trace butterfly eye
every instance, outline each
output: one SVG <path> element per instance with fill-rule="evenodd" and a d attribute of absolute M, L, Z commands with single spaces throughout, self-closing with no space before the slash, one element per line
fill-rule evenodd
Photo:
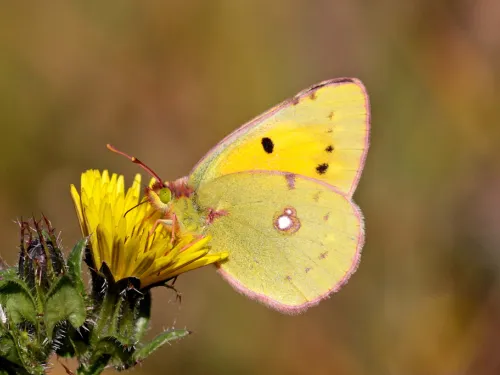
<path fill-rule="evenodd" d="M 168 188 L 163 188 L 159 190 L 158 195 L 159 198 L 162 203 L 167 204 L 172 200 L 172 193 L 170 189 Z"/>

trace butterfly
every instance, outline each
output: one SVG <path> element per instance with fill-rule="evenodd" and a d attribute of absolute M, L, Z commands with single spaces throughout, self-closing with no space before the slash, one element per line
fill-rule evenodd
<path fill-rule="evenodd" d="M 239 292 L 283 313 L 294 314 L 302 312 L 326 298 L 345 284 L 357 268 L 364 243 L 364 225 L 362 213 L 351 198 L 359 182 L 368 149 L 370 120 L 369 101 L 365 87 L 359 80 L 352 78 L 339 78 L 318 83 L 276 106 L 241 127 L 225 138 L 204 156 L 187 176 L 172 182 L 164 182 L 138 159 L 127 156 L 151 173 L 159 181 L 146 191 L 150 203 L 166 214 L 164 223 L 179 231 L 186 231 L 203 236 L 211 235 L 211 252 L 228 251 L 229 260 L 217 265 L 219 273 Z M 108 145 L 113 151 L 120 152 Z"/>

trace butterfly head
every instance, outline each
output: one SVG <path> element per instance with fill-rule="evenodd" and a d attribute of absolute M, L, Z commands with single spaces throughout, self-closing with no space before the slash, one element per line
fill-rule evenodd
<path fill-rule="evenodd" d="M 169 210 L 173 195 L 172 192 L 166 183 L 158 181 L 151 186 L 146 187 L 145 192 L 145 196 L 148 202 L 157 210 L 163 213 L 167 213 Z"/>
<path fill-rule="evenodd" d="M 147 201 L 155 208 L 165 214 L 169 212 L 171 202 L 176 198 L 191 196 L 194 190 L 189 186 L 187 177 L 180 178 L 172 182 L 164 182 L 151 168 L 135 157 L 127 154 L 115 148 L 115 147 L 107 143 L 107 148 L 111 151 L 124 156 L 134 163 L 137 164 L 156 180 L 151 186 L 146 187 L 145 192 L 146 201 Z"/>
<path fill-rule="evenodd" d="M 151 186 L 146 188 L 145 193 L 146 198 L 154 208 L 164 213 L 169 212 L 171 202 L 175 199 L 183 197 L 189 197 L 193 194 L 194 190 L 189 186 L 187 176 L 171 182 L 156 182 Z"/>

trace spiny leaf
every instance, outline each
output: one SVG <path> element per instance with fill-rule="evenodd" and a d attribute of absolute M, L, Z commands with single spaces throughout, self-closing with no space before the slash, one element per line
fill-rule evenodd
<path fill-rule="evenodd" d="M 138 314 L 135 323 L 135 337 L 137 341 L 141 340 L 144 335 L 145 334 L 149 324 L 151 312 L 151 293 L 152 292 L 148 291 L 144 293 L 144 298 L 140 302 L 138 306 Z"/>
<path fill-rule="evenodd" d="M 126 363 L 130 362 L 131 354 L 125 346 L 124 348 L 115 336 L 107 336 L 98 340 L 98 342 L 93 345 L 91 357 L 79 369 L 79 374 L 101 374 L 98 370 L 102 370 L 110 363 L 121 368 Z"/>
<path fill-rule="evenodd" d="M 68 274 L 72 280 L 77 289 L 83 297 L 85 293 L 85 288 L 82 277 L 82 262 L 85 251 L 87 244 L 87 238 L 86 238 L 79 241 L 74 247 L 69 255 L 67 262 L 68 268 Z"/>
<path fill-rule="evenodd" d="M 29 288 L 25 282 L 17 277 L 14 269 L 10 269 L 2 272 L 2 277 L 0 280 L 0 305 L 2 305 L 4 311 L 10 322 L 17 324 L 26 321 L 35 323 L 37 313 L 35 300 L 33 297 Z"/>
<path fill-rule="evenodd" d="M 54 326 L 61 321 L 66 320 L 75 328 L 80 327 L 85 322 L 86 314 L 85 304 L 82 296 L 73 284 L 68 276 L 62 276 L 55 282 L 47 294 L 45 312 L 44 318 L 46 323 L 48 336 L 52 337 Z"/>
<path fill-rule="evenodd" d="M 142 361 L 155 351 L 166 343 L 180 339 L 189 335 L 191 332 L 185 329 L 177 329 L 165 331 L 158 335 L 151 341 L 142 346 L 139 350 L 136 351 L 133 357 L 134 361 L 137 363 Z"/>

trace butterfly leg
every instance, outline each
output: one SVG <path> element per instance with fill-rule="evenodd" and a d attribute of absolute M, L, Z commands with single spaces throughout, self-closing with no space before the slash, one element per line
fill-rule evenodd
<path fill-rule="evenodd" d="M 176 236 L 176 232 L 178 227 L 178 223 L 177 218 L 175 214 L 172 214 L 171 219 L 159 219 L 155 221 L 155 223 L 150 231 L 150 235 L 154 232 L 159 224 L 161 224 L 171 231 L 171 243 L 175 242 Z"/>
<path fill-rule="evenodd" d="M 172 280 L 170 285 L 167 281 L 164 285 L 164 286 L 169 289 L 173 290 L 176 294 L 176 299 L 180 304 L 182 301 L 182 294 L 176 289 L 174 285 L 177 279 L 177 276 L 170 280 Z"/>
<path fill-rule="evenodd" d="M 176 233 L 178 229 L 178 221 L 176 216 L 173 212 L 171 215 L 171 243 L 173 243 L 176 238 Z"/>

